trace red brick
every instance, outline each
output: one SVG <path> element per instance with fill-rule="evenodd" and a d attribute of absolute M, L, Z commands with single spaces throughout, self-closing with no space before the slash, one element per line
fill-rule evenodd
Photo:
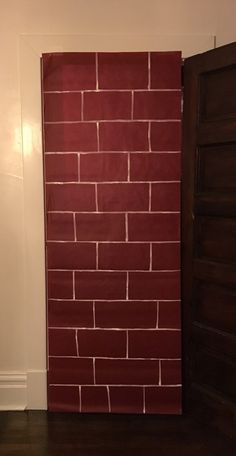
<path fill-rule="evenodd" d="M 95 304 L 95 319 L 97 327 L 112 328 L 152 328 L 156 327 L 157 315 L 157 303 L 152 301 L 109 301 L 111 302 L 103 301 L 97 301 Z"/>
<path fill-rule="evenodd" d="M 75 292 L 76 298 L 83 299 L 125 299 L 126 295 L 126 273 L 122 272 L 75 272 Z"/>
<path fill-rule="evenodd" d="M 99 125 L 100 151 L 143 151 L 148 150 L 148 122 L 101 122 Z"/>
<path fill-rule="evenodd" d="M 95 123 L 83 123 L 70 123 L 46 124 L 44 125 L 45 145 L 45 152 L 58 152 L 97 151 L 97 127 Z"/>
<path fill-rule="evenodd" d="M 181 89 L 181 52 L 151 52 L 151 88 L 166 89 Z"/>
<path fill-rule="evenodd" d="M 180 385 L 181 383 L 182 378 L 181 371 L 181 361 L 179 360 L 165 360 L 161 361 L 161 384 L 164 385 Z"/>
<path fill-rule="evenodd" d="M 73 297 L 73 281 L 72 272 L 68 271 L 48 271 L 48 298 L 69 299 Z"/>
<path fill-rule="evenodd" d="M 76 343 L 76 334 L 75 330 L 69 329 L 49 329 L 49 355 L 54 356 L 76 356 L 77 354 Z"/>
<path fill-rule="evenodd" d="M 147 387 L 145 390 L 146 413 L 155 414 L 175 414 L 179 415 L 182 411 L 182 396 L 181 391 L 182 391 L 180 387 Z"/>
<path fill-rule="evenodd" d="M 48 184 L 46 187 L 46 205 L 48 211 L 95 211 L 95 186 L 91 184 Z"/>
<path fill-rule="evenodd" d="M 128 239 L 131 241 L 178 241 L 180 237 L 180 219 L 179 214 L 148 214 L 128 214 Z"/>
<path fill-rule="evenodd" d="M 84 120 L 100 120 L 131 119 L 131 92 L 84 92 Z"/>
<path fill-rule="evenodd" d="M 98 184 L 98 207 L 99 211 L 143 211 L 148 210 L 149 204 L 149 188 L 148 184 L 144 183 L 140 184 L 132 183 L 125 184 Z"/>
<path fill-rule="evenodd" d="M 48 213 L 46 216 L 46 223 L 47 239 L 50 240 L 54 240 L 69 241 L 74 240 L 74 233 L 73 216 L 72 214 L 54 213 Z"/>
<path fill-rule="evenodd" d="M 77 121 L 81 120 L 81 93 L 44 93 L 44 122 L 51 121 L 49 122 L 60 121 Z"/>
<path fill-rule="evenodd" d="M 70 384 L 74 385 L 89 384 L 93 384 L 94 380 L 93 373 L 93 359 L 69 358 L 64 358 L 62 357 L 58 358 L 50 357 L 49 360 L 49 369 L 48 378 L 49 384 Z"/>
<path fill-rule="evenodd" d="M 81 181 L 86 181 L 99 182 L 103 181 L 107 182 L 114 181 L 127 181 L 128 175 L 128 156 L 122 152 L 121 154 L 115 153 L 102 153 L 98 154 L 97 153 L 93 154 L 82 154 L 80 157 L 80 177 Z"/>
<path fill-rule="evenodd" d="M 78 337 L 79 355 L 85 357 L 105 357 L 118 358 L 126 356 L 126 331 L 108 330 L 78 330 Z"/>
<path fill-rule="evenodd" d="M 82 386 L 81 389 L 81 412 L 84 413 L 107 413 L 109 412 L 107 388 L 102 386 Z"/>
<path fill-rule="evenodd" d="M 177 91 L 166 91 L 162 92 L 148 91 L 142 91 L 140 92 L 134 92 L 134 119 L 166 119 L 181 119 L 181 93 Z"/>
<path fill-rule="evenodd" d="M 96 88 L 96 66 L 95 53 L 75 52 L 77 53 L 57 53 L 43 54 L 43 89 L 46 91 L 69 90 L 92 89 Z"/>
<path fill-rule="evenodd" d="M 158 384 L 159 378 L 159 372 L 158 361 L 154 360 L 107 360 L 99 359 L 95 361 L 96 376 L 96 380 L 97 384 L 122 385 L 133 385 Z"/>
<path fill-rule="evenodd" d="M 163 299 L 175 300 L 179 299 L 180 295 L 180 276 L 179 272 L 130 272 L 129 275 L 129 299 L 159 299 L 165 300 Z"/>
<path fill-rule="evenodd" d="M 78 240 L 87 241 L 85 240 L 96 241 L 114 241 L 125 240 L 125 214 L 113 214 L 105 213 L 103 214 L 76 214 L 76 235 Z"/>
<path fill-rule="evenodd" d="M 48 410 L 52 412 L 80 412 L 80 407 L 79 388 L 75 386 L 49 386 L 48 391 Z"/>
<path fill-rule="evenodd" d="M 148 84 L 148 54 L 146 53 L 122 52 L 124 53 L 98 53 L 98 76 L 99 88 L 108 89 L 134 89 L 147 88 Z"/>
<path fill-rule="evenodd" d="M 151 122 L 151 150 L 156 151 L 181 151 L 181 122 Z"/>
<path fill-rule="evenodd" d="M 168 180 L 168 181 L 180 179 L 180 154 L 160 153 L 138 153 L 136 154 L 131 154 L 130 159 L 130 179 L 134 181 L 155 181 L 162 180 L 160 181 Z"/>
<path fill-rule="evenodd" d="M 180 357 L 181 353 L 181 335 L 179 331 L 149 330 L 131 330 L 128 335 L 129 353 L 129 357 L 134 358 L 173 358 Z"/>
<path fill-rule="evenodd" d="M 93 303 L 88 301 L 57 301 L 49 300 L 48 305 L 48 326 L 63 327 L 93 327 Z"/>
<path fill-rule="evenodd" d="M 152 249 L 152 269 L 155 270 L 173 270 L 180 269 L 180 244 L 170 243 L 171 244 L 167 243 L 162 244 L 158 243 L 159 244 L 153 244 Z"/>
<path fill-rule="evenodd" d="M 143 413 L 143 388 L 135 387 L 109 387 L 110 394 L 111 412 L 114 413 Z"/>
<path fill-rule="evenodd" d="M 99 244 L 98 251 L 98 268 L 108 270 L 140 270 L 149 269 L 150 263 L 150 244 L 126 243 L 107 243 L 105 244 Z"/>
<path fill-rule="evenodd" d="M 47 263 L 49 269 L 96 269 L 96 245 L 89 243 L 56 243 L 48 243 L 47 250 Z"/>
<path fill-rule="evenodd" d="M 180 329 L 181 325 L 181 305 L 180 301 L 172 301 L 168 302 L 160 302 L 159 305 L 159 327 L 162 328 L 169 328 Z"/>
<path fill-rule="evenodd" d="M 151 209 L 154 211 L 180 211 L 180 183 L 157 183 L 153 184 L 152 183 L 152 187 L 151 196 L 152 194 Z"/>
<path fill-rule="evenodd" d="M 63 182 L 78 181 L 78 159 L 77 155 L 73 154 L 45 154 L 45 178 L 46 182 Z"/>

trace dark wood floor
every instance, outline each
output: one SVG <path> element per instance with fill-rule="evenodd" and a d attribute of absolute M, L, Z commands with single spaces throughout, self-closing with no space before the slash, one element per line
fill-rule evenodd
<path fill-rule="evenodd" d="M 0 456 L 7 456 L 89 456 L 122 456 L 131 455 L 160 456 L 164 455 L 179 456 L 235 456 L 236 450 L 230 443 L 220 439 L 219 435 L 210 433 L 184 417 L 170 417 L 131 415 L 88 415 L 53 413 L 34 411 L 30 412 L 0 412 Z"/>

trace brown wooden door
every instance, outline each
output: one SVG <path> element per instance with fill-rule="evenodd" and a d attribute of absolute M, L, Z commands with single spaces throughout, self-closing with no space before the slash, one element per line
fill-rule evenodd
<path fill-rule="evenodd" d="M 184 66 L 184 130 L 183 141 L 182 232 L 182 252 L 183 270 L 182 281 L 185 367 L 184 371 L 185 407 L 197 417 L 220 430 L 229 436 L 236 438 L 236 259 L 236 43 L 186 59 Z"/>

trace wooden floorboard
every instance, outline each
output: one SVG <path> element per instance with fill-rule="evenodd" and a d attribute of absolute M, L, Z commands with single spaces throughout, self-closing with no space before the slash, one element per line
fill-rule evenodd
<path fill-rule="evenodd" d="M 30 411 L 26 412 L 0 412 L 0 456 L 90 456 L 133 456 L 160 456 L 164 455 L 179 456 L 235 456 L 236 450 L 230 442 L 222 439 L 216 434 L 211 433 L 184 417 L 163 417 L 151 415 L 147 416 L 139 415 L 120 415 L 90 414 L 86 415 L 61 413 L 50 413 L 42 411 Z"/>

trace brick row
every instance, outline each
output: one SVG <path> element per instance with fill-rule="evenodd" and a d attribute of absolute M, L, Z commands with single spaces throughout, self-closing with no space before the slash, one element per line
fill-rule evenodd
<path fill-rule="evenodd" d="M 117 328 L 121 329 L 136 328 L 148 328 L 152 329 L 157 327 L 161 328 L 180 329 L 181 323 L 180 301 L 161 301 L 157 303 L 156 301 L 134 301 L 130 300 L 122 301 L 95 301 L 93 313 L 93 301 L 65 300 L 49 300 L 48 305 L 48 323 L 49 327 L 54 327 L 91 328 L 95 327 L 100 328 Z"/>
<path fill-rule="evenodd" d="M 66 271 L 48 270 L 48 298 L 61 299 L 72 299 L 75 293 L 75 298 L 79 300 L 123 300 L 127 298 L 134 300 L 180 300 L 180 273 L 175 271 L 161 272 L 157 271 L 137 272 L 123 272 L 114 271 L 110 272 L 104 271 L 75 271 L 75 284 L 74 284 L 72 271 Z M 127 281 L 127 273 L 128 275 L 128 284 Z"/>
<path fill-rule="evenodd" d="M 46 184 L 46 203 L 48 211 L 59 211 L 92 212 L 97 210 L 100 212 L 146 212 L 150 211 L 173 212 L 178 212 L 180 209 L 180 185 L 177 183 L 156 183 L 151 185 L 151 198 L 149 193 L 150 189 L 148 183 L 129 183 L 97 184 L 97 200 L 96 202 L 95 184 L 81 183 L 67 183 L 62 185 L 58 183 Z"/>
<path fill-rule="evenodd" d="M 49 269 L 70 270 L 81 270 L 85 269 L 92 270 L 125 270 L 129 271 L 136 270 L 175 270 L 180 269 L 180 247 L 179 243 L 160 243 L 151 245 L 148 243 L 128 243 L 130 242 L 111 243 L 107 242 L 102 244 L 98 243 L 98 250 L 95 243 L 63 242 L 50 242 L 47 246 L 47 265 Z"/>
<path fill-rule="evenodd" d="M 134 53 L 127 52 L 123 53 L 97 53 L 97 69 L 96 66 L 96 53 L 56 53 L 43 55 L 43 89 L 46 91 L 70 91 L 77 90 L 96 89 L 96 84 L 101 89 L 148 89 L 150 79 L 150 87 L 160 89 L 179 89 L 181 86 L 181 52 L 150 52 L 150 60 L 147 52 Z"/>
<path fill-rule="evenodd" d="M 181 388 L 177 387 L 153 387 L 109 386 L 108 388 L 104 386 L 81 386 L 80 391 L 78 386 L 59 386 L 49 385 L 49 411 L 62 412 L 103 413 L 144 413 L 142 412 L 161 414 L 181 414 Z"/>
<path fill-rule="evenodd" d="M 49 384 L 93 385 L 96 380 L 96 385 L 156 385 L 160 384 L 164 386 L 170 385 L 181 385 L 181 362 L 178 360 L 158 360 L 112 359 L 95 359 L 95 365 L 92 359 L 88 358 L 68 357 L 55 357 L 51 356 L 49 359 Z"/>
<path fill-rule="evenodd" d="M 148 91 L 133 92 L 133 98 L 131 92 L 114 91 L 98 92 L 89 92 L 70 94 L 72 93 L 46 93 L 44 97 L 44 118 L 45 122 L 57 122 L 80 121 L 127 120 L 148 120 L 165 120 L 180 119 L 181 115 L 181 91 L 167 91 L 159 92 L 150 90 Z"/>
<path fill-rule="evenodd" d="M 74 230 L 74 225 L 73 214 L 61 213 L 47 213 L 47 240 L 52 241 L 72 241 L 76 239 L 78 241 L 126 241 L 125 214 L 107 213 L 92 213 L 75 214 L 76 232 Z M 158 214 L 148 213 L 136 213 L 134 214 L 128 214 L 127 233 L 127 237 L 128 241 L 141 241 L 145 242 L 174 241 L 176 242 L 180 240 L 180 218 L 178 213 L 162 213 Z M 72 201 L 69 205 L 71 208 Z"/>
<path fill-rule="evenodd" d="M 108 358 L 177 358 L 181 357 L 181 336 L 179 331 L 159 330 L 130 330 L 127 332 L 122 330 L 118 330 L 77 329 L 49 329 L 49 354 L 52 356 L 72 356 Z"/>
<path fill-rule="evenodd" d="M 48 305 L 48 324 L 52 327 L 77 327 L 90 328 L 94 327 L 105 328 L 155 328 L 157 325 L 159 328 L 180 329 L 181 323 L 180 301 L 160 301 L 158 304 L 158 319 L 157 316 L 157 301 L 101 301 L 95 302 L 95 314 L 93 314 L 93 305 L 92 301 L 81 301 L 75 300 L 71 301 L 63 300 L 58 301 L 54 300 L 49 300 Z"/>
<path fill-rule="evenodd" d="M 169 192 L 172 186 L 176 185 L 175 192 L 178 198 L 180 191 L 178 183 L 170 183 L 170 181 L 180 181 L 180 153 L 131 153 L 129 158 L 128 154 L 113 152 L 115 153 L 92 153 L 80 154 L 79 159 L 77 154 L 45 154 L 45 174 L 46 182 L 85 182 L 89 183 L 98 182 L 128 182 L 143 181 L 147 182 L 158 181 L 162 183 L 152 184 L 154 192 L 158 193 L 161 188 L 169 187 Z"/>
<path fill-rule="evenodd" d="M 107 122 L 103 121 L 97 122 L 59 123 L 46 123 L 44 126 L 45 148 L 45 152 L 63 152 L 67 153 L 76 152 L 132 152 L 155 151 L 181 151 L 181 122 L 171 121 L 152 122 L 148 119 L 141 121 L 111 121 Z M 149 139 L 149 123 L 150 125 L 150 142 Z"/>

